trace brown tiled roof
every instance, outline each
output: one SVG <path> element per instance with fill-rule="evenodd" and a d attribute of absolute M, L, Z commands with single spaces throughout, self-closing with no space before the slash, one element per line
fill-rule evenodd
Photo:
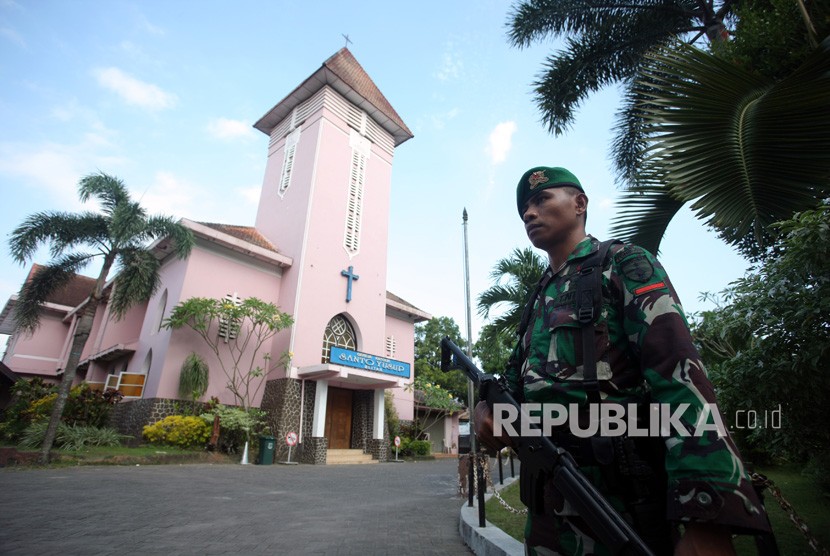
<path fill-rule="evenodd" d="M 343 48 L 323 63 L 321 67 L 270 110 L 254 124 L 255 128 L 269 135 L 276 126 L 289 115 L 295 107 L 308 99 L 327 84 L 354 104 L 365 110 L 368 114 L 393 136 L 396 146 L 413 137 L 412 133 L 366 72 L 347 48 Z"/>
<path fill-rule="evenodd" d="M 65 286 L 53 292 L 47 297 L 46 302 L 72 307 L 76 307 L 88 298 L 95 286 L 96 279 L 81 275 L 75 275 L 73 279 Z M 28 276 L 27 281 L 44 267 L 38 264 L 33 264 Z"/>
<path fill-rule="evenodd" d="M 197 222 L 200 224 L 265 249 L 275 252 L 279 252 L 276 247 L 265 238 L 256 228 L 248 226 L 242 226 L 203 222 Z"/>
<path fill-rule="evenodd" d="M 323 66 L 329 69 L 360 95 L 381 111 L 385 115 L 391 119 L 406 132 L 411 136 L 412 133 L 366 72 L 348 49 L 344 47 L 324 62 Z"/>

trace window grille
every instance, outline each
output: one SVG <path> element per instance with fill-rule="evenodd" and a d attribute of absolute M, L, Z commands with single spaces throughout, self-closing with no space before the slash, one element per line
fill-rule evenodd
<path fill-rule="evenodd" d="M 346 223 L 345 223 L 344 246 L 350 258 L 359 253 L 362 215 L 366 168 L 371 149 L 371 144 L 366 138 L 359 135 L 356 131 L 352 130 L 350 137 L 350 145 L 352 149 L 352 162 L 349 180 Z"/>
<path fill-rule="evenodd" d="M 227 319 L 221 316 L 219 318 L 219 328 L 218 333 L 219 337 L 223 338 L 226 344 L 230 340 L 236 339 L 239 331 L 240 323 L 238 322 L 231 322 Z M 238 307 L 242 301 L 238 296 L 237 292 L 225 296 L 224 301 Z"/>
<path fill-rule="evenodd" d="M 290 185 L 296 148 L 299 138 L 300 132 L 300 128 L 298 128 L 286 137 L 284 149 L 284 159 L 279 182 L 278 194 L 282 199 Z"/>
<path fill-rule="evenodd" d="M 341 314 L 332 318 L 327 325 L 324 333 L 322 353 L 322 363 L 329 363 L 330 359 L 331 347 L 334 346 L 352 350 L 356 350 L 356 335 L 354 329 L 349 321 Z"/>

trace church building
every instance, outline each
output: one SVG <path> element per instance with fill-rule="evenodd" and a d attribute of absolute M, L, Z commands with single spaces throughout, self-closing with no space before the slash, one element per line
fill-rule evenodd
<path fill-rule="evenodd" d="M 271 362 L 286 361 L 284 354 L 291 353 L 289 364 L 273 365 L 252 403 L 265 410 L 277 441 L 277 458 L 285 458 L 284 435 L 294 431 L 300 439 L 294 458 L 307 463 L 332 463 L 332 450 L 351 450 L 350 454 L 382 461 L 389 457 L 384 398 L 390 391 L 400 420 L 413 420 L 414 325 L 432 316 L 387 291 L 387 251 L 393 158 L 397 147 L 414 136 L 348 49 L 341 49 L 253 125 L 269 137 L 266 168 L 254 227 L 182 220 L 197 239 L 189 258 L 180 260 L 172 255 L 168 239 L 152 246 L 161 261 L 161 287 L 147 303 L 132 308 L 121 321 L 110 317 L 106 301 L 99 308 L 77 375 L 93 385 L 119 388 L 127 397 L 117 406 L 121 428 L 139 436 L 141 427 L 175 411 L 181 365 L 190 352 L 201 354 L 211 367 L 209 388 L 202 400 L 216 395 L 222 403 L 233 404 L 225 378 L 202 339 L 188 328 L 170 330 L 162 325 L 174 306 L 193 297 L 226 298 L 232 303 L 252 296 L 274 304 L 294 318 L 293 326 L 278 333 L 267 347 Z M 3 363 L 22 376 L 58 377 L 64 368 L 78 312 L 91 288 L 91 279 L 80 276 L 44 306 L 41 328 L 32 336 L 13 334 L 14 295 L 0 314 L 0 333 L 12 334 Z M 441 449 L 450 449 L 457 419 L 446 419 Z"/>

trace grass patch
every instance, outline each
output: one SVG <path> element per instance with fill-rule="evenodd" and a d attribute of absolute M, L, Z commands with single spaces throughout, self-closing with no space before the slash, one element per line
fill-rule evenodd
<path fill-rule="evenodd" d="M 209 452 L 202 450 L 189 450 L 177 447 L 165 446 L 142 445 L 136 447 L 118 446 L 108 447 L 102 446 L 90 447 L 75 451 L 60 450 L 56 449 L 52 450 L 50 467 L 89 465 L 145 465 L 199 463 L 239 463 L 239 457 L 235 456 L 231 457 L 223 453 Z M 17 467 L 38 467 L 39 451 L 25 451 L 19 450 L 14 454 L 9 454 L 8 461 L 0 462 L 0 468 L 4 465 L 13 465 Z"/>
<path fill-rule="evenodd" d="M 759 470 L 779 487 L 784 497 L 807 523 L 812 533 L 823 547 L 830 548 L 830 530 L 827 526 L 830 521 L 830 499 L 819 491 L 811 478 L 802 475 L 800 467 L 777 467 Z M 775 499 L 766 490 L 765 502 L 781 553 L 785 555 L 806 554 L 814 553 L 803 536 L 795 527 Z M 523 541 L 524 527 L 526 516 L 513 514 L 502 507 L 493 496 L 485 505 L 486 517 L 491 522 L 519 541 Z M 525 508 L 519 498 L 518 481 L 500 491 L 501 496 L 513 507 L 517 509 Z M 754 556 L 756 552 L 753 539 L 746 536 L 739 536 L 735 541 L 736 550 L 739 556 Z"/>

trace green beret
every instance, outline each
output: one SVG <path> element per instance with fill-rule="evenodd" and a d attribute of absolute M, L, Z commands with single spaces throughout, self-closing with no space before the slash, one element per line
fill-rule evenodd
<path fill-rule="evenodd" d="M 584 193 L 584 190 L 579 181 L 571 172 L 564 168 L 560 167 L 534 167 L 523 174 L 517 186 L 517 208 L 521 217 L 523 214 L 523 209 L 528 200 L 534 195 L 543 189 L 568 186 L 573 187 Z"/>

